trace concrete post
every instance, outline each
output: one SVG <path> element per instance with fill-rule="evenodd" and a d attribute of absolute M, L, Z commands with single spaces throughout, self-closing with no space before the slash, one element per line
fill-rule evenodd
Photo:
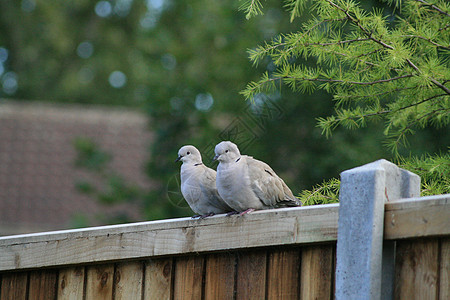
<path fill-rule="evenodd" d="M 385 201 L 391 201 L 401 198 L 407 198 L 420 196 L 420 177 L 413 173 L 399 168 L 386 160 L 382 159 L 366 165 L 345 171 L 341 173 L 340 204 L 339 213 L 337 251 L 336 282 L 336 299 L 392 299 L 392 294 L 394 275 L 395 244 L 387 244 L 383 252 L 384 207 Z"/>

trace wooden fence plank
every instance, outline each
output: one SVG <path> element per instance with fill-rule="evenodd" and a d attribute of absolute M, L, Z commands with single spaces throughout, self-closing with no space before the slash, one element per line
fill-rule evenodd
<path fill-rule="evenodd" d="M 101 300 L 103 299 L 108 300 L 112 299 L 113 291 L 114 269 L 114 264 L 107 264 L 103 265 L 91 266 L 87 267 L 86 300 Z"/>
<path fill-rule="evenodd" d="M 31 271 L 29 281 L 29 295 L 28 300 L 43 300 L 56 299 L 57 291 L 57 280 L 58 274 L 56 270 L 39 270 L 35 271 Z"/>
<path fill-rule="evenodd" d="M 418 239 L 416 240 L 397 241 L 396 269 L 395 299 L 437 299 L 438 261 L 438 239 Z"/>
<path fill-rule="evenodd" d="M 143 274 L 144 274 L 143 263 L 139 261 L 134 261 L 130 262 L 125 262 L 117 264 L 114 276 L 114 299 L 117 300 L 125 299 L 134 300 L 141 300 L 142 296 Z"/>
<path fill-rule="evenodd" d="M 72 300 L 83 299 L 84 287 L 85 267 L 71 267 L 69 268 L 65 268 L 60 270 L 58 280 L 58 300 Z"/>
<path fill-rule="evenodd" d="M 150 260 L 146 263 L 145 270 L 144 298 L 150 300 L 168 300 L 172 299 L 172 270 L 173 262 L 172 257 L 168 259 L 155 259 Z"/>
<path fill-rule="evenodd" d="M 300 299 L 333 299 L 332 293 L 333 279 L 333 275 L 334 271 L 333 266 L 333 255 L 334 249 L 333 245 L 323 245 L 319 246 L 302 247 L 301 260 L 300 285 Z"/>
<path fill-rule="evenodd" d="M 235 254 L 227 253 L 222 253 L 218 254 L 211 254 L 206 257 L 206 268 L 205 277 L 204 300 L 216 299 L 219 300 L 234 299 L 235 266 L 236 260 Z"/>
<path fill-rule="evenodd" d="M 269 253 L 268 271 L 267 280 L 267 299 L 299 299 L 299 278 L 300 256 L 299 249 L 291 249 L 289 250 L 274 250 Z"/>
<path fill-rule="evenodd" d="M 263 250 L 258 250 L 254 251 L 243 251 L 237 253 L 237 272 L 236 295 L 236 300 L 257 300 L 265 298 L 266 286 L 267 255 L 267 252 Z"/>
<path fill-rule="evenodd" d="M 441 251 L 440 258 L 441 256 L 440 265 L 440 279 L 439 300 L 446 300 L 450 299 L 450 238 L 446 238 L 441 240 Z"/>
<path fill-rule="evenodd" d="M 10 299 L 24 300 L 26 299 L 27 291 L 28 274 L 25 272 L 21 272 L 19 273 L 16 272 L 12 273 L 6 273 L 2 274 L 1 278 L 1 282 L 0 299 L 3 300 L 12 300 Z"/>
<path fill-rule="evenodd" d="M 175 262 L 174 294 L 174 299 L 185 300 L 196 300 L 201 299 L 202 295 L 203 276 L 204 258 L 203 256 L 189 256 L 176 259 Z"/>

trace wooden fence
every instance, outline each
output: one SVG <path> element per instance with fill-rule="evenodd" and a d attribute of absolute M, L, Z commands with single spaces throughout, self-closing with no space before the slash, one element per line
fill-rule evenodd
<path fill-rule="evenodd" d="M 185 218 L 72 230 L 4 237 L 0 237 L 0 299 L 200 299 L 328 299 L 339 298 L 339 272 L 334 272 L 337 268 L 343 271 L 343 265 L 336 267 L 339 261 L 338 229 L 341 234 L 340 208 L 338 204 L 259 211 L 243 216 L 216 216 L 202 220 Z M 395 247 L 395 259 L 393 269 L 393 293 L 389 297 L 397 299 L 450 299 L 450 194 L 432 197 L 412 198 L 390 201 L 383 205 L 384 228 L 383 237 L 385 244 L 393 243 Z"/>

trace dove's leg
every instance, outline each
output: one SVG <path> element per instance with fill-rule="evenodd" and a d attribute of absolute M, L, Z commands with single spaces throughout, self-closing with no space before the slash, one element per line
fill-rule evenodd
<path fill-rule="evenodd" d="M 233 211 L 229 212 L 225 215 L 228 216 L 239 214 L 239 212 L 237 211 Z"/>
<path fill-rule="evenodd" d="M 255 209 L 254 208 L 250 208 L 244 211 L 239 213 L 240 215 L 241 216 L 249 213 L 255 211 Z"/>

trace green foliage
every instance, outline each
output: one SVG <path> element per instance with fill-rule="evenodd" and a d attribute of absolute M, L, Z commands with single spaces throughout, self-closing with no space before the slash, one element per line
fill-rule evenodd
<path fill-rule="evenodd" d="M 445 194 L 450 194 L 450 151 L 442 155 L 425 155 L 421 157 L 414 157 L 402 158 L 398 161 L 401 167 L 419 175 L 421 178 L 421 185 L 422 187 L 421 192 L 422 196 Z"/>
<path fill-rule="evenodd" d="M 326 180 L 319 184 L 313 187 L 312 190 L 304 190 L 299 194 L 299 198 L 302 202 L 304 206 L 313 205 L 326 204 L 335 203 L 339 202 L 339 197 L 340 181 L 335 178 L 331 178 L 333 179 Z"/>
<path fill-rule="evenodd" d="M 413 156 L 406 158 L 399 158 L 398 165 L 400 167 L 410 171 L 420 176 L 421 178 L 421 196 L 437 195 L 450 193 L 450 152 L 443 155 L 426 155 L 419 157 Z M 313 205 L 335 203 L 339 202 L 340 179 L 333 178 L 315 186 L 310 190 L 303 190 L 299 195 L 299 199 L 302 201 L 303 205 Z"/>
<path fill-rule="evenodd" d="M 328 138 L 339 126 L 348 129 L 365 128 L 369 122 L 384 121 L 385 144 L 397 157 L 405 168 L 422 176 L 422 195 L 449 193 L 450 156 L 443 155 L 401 158 L 399 146 L 408 146 L 408 138 L 419 129 L 448 127 L 450 120 L 450 27 L 450 4 L 446 1 L 387 1 L 400 15 L 386 14 L 380 9 L 364 10 L 356 1 L 338 0 L 309 1 L 305 0 L 287 0 L 285 6 L 291 16 L 291 21 L 300 16 L 307 6 L 312 17 L 303 23 L 301 31 L 283 34 L 249 51 L 249 57 L 255 66 L 269 58 L 277 68 L 272 72 L 264 72 L 258 81 L 250 82 L 241 93 L 246 99 L 252 99 L 256 95 L 266 92 L 273 93 L 282 83 L 292 90 L 303 94 L 323 90 L 332 94 L 335 101 L 335 115 L 317 118 L 317 125 Z M 338 201 L 339 180 L 332 179 L 299 194 L 305 205 Z M 247 10 L 247 16 L 255 16 L 262 12 Z"/>
<path fill-rule="evenodd" d="M 296 92 L 309 93 L 322 89 L 334 95 L 336 115 L 318 118 L 318 125 L 327 137 L 339 126 L 349 129 L 366 127 L 368 121 L 384 120 L 385 124 L 384 133 L 387 137 L 386 144 L 395 154 L 399 154 L 399 146 L 407 146 L 407 138 L 417 130 L 429 127 L 439 128 L 447 126 L 450 122 L 450 55 L 450 4 L 446 1 L 434 1 L 429 3 L 425 1 L 388 1 L 401 15 L 385 14 L 380 10 L 365 11 L 356 1 L 334 0 L 326 0 L 320 1 L 288 0 L 286 6 L 291 15 L 291 20 L 299 16 L 308 6 L 308 13 L 313 15 L 310 20 L 303 23 L 301 31 L 280 35 L 263 45 L 249 51 L 250 58 L 256 66 L 267 57 L 278 67 L 273 73 L 265 72 L 259 81 L 249 83 L 242 93 L 246 99 L 251 99 L 256 95 L 263 92 L 273 92 L 282 82 Z M 305 64 L 305 60 L 314 60 L 314 66 Z"/>

